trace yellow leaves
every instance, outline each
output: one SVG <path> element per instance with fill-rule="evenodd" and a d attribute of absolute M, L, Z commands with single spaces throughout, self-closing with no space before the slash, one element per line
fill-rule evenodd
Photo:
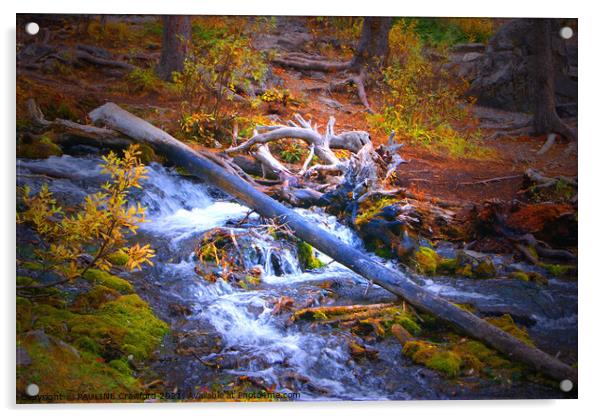
<path fill-rule="evenodd" d="M 111 179 L 102 186 L 103 191 L 86 196 L 81 206 L 72 213 L 65 215 L 61 207 L 57 206 L 55 198 L 47 185 L 43 185 L 38 194 L 32 196 L 29 188 L 23 188 L 21 199 L 25 208 L 17 217 L 17 222 L 29 224 L 43 240 L 42 245 L 33 252 L 40 262 L 67 279 L 73 279 L 81 275 L 83 271 L 93 267 L 107 272 L 113 266 L 107 257 L 126 244 L 126 234 L 130 233 L 135 234 L 139 224 L 145 221 L 145 209 L 139 202 L 128 206 L 128 193 L 131 188 L 142 188 L 140 181 L 146 178 L 146 169 L 139 161 L 140 152 L 138 145 L 131 145 L 120 158 L 112 152 L 104 158 L 103 172 L 110 175 Z M 151 259 L 156 253 L 147 245 L 136 244 L 130 248 L 124 247 L 124 252 L 129 255 L 128 269 L 137 269 L 146 264 L 152 265 Z M 86 252 L 90 254 L 91 260 L 82 257 Z"/>
<path fill-rule="evenodd" d="M 125 267 L 130 270 L 134 270 L 140 268 L 143 264 L 154 265 L 150 259 L 155 257 L 155 251 L 151 249 L 149 244 L 142 246 L 136 244 L 128 248 L 126 247 L 122 248 L 122 251 L 126 253 L 129 257 L 126 263 Z"/>

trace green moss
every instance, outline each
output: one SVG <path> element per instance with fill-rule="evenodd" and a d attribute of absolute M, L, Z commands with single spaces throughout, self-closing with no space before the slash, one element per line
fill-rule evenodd
<path fill-rule="evenodd" d="M 440 260 L 437 268 L 438 272 L 444 273 L 447 274 L 451 274 L 455 273 L 455 272 L 458 267 L 458 260 L 455 258 L 441 258 Z"/>
<path fill-rule="evenodd" d="M 515 272 L 510 273 L 510 278 L 527 282 L 533 282 L 544 285 L 548 283 L 548 281 L 545 277 L 540 274 L 536 272 L 515 271 Z"/>
<path fill-rule="evenodd" d="M 379 257 L 387 259 L 391 259 L 393 256 L 392 252 L 386 247 L 384 245 L 382 246 L 378 246 L 374 248 L 374 251 L 375 255 L 379 256 Z"/>
<path fill-rule="evenodd" d="M 97 342 L 91 338 L 86 336 L 82 336 L 74 340 L 74 345 L 78 347 L 83 351 L 84 351 L 100 355 L 102 352 L 102 345 Z"/>
<path fill-rule="evenodd" d="M 121 266 L 125 266 L 126 264 L 129 260 L 129 255 L 122 250 L 119 250 L 107 256 L 108 261 L 112 263 L 114 265 Z"/>
<path fill-rule="evenodd" d="M 123 359 L 115 359 L 108 362 L 109 366 L 115 369 L 121 373 L 121 374 L 128 375 L 132 373 L 132 371 L 127 362 Z"/>
<path fill-rule="evenodd" d="M 485 318 L 486 321 L 494 325 L 513 336 L 531 346 L 534 346 L 534 344 L 525 328 L 516 325 L 512 318 L 509 314 L 505 314 L 499 317 L 493 317 Z"/>
<path fill-rule="evenodd" d="M 68 326 L 72 334 L 89 337 L 96 341 L 110 340 L 125 355 L 133 354 L 136 358 L 141 360 L 150 356 L 155 348 L 160 342 L 168 327 L 164 322 L 155 317 L 146 303 L 134 294 L 122 296 L 118 299 L 105 304 L 93 314 L 73 316 L 68 322 Z"/>
<path fill-rule="evenodd" d="M 87 292 L 79 296 L 75 301 L 72 308 L 78 312 L 87 312 L 98 309 L 107 302 L 118 299 L 121 295 L 120 293 L 113 289 L 102 285 L 96 285 Z"/>
<path fill-rule="evenodd" d="M 392 197 L 387 197 L 380 198 L 375 201 L 369 200 L 363 203 L 360 207 L 359 212 L 355 220 L 356 225 L 359 226 L 366 223 L 380 212 L 384 208 L 398 202 L 398 200 Z"/>
<path fill-rule="evenodd" d="M 440 347 L 436 344 L 423 341 L 416 340 L 407 342 L 403 348 L 403 353 L 417 363 L 439 372 L 449 377 L 454 377 L 459 374 L 462 363 L 462 359 L 455 353 Z"/>
<path fill-rule="evenodd" d="M 44 270 L 44 266 L 41 263 L 37 262 L 27 261 L 22 263 L 21 263 L 20 267 L 24 268 L 25 269 L 37 271 L 41 271 Z"/>
<path fill-rule="evenodd" d="M 32 318 L 32 305 L 29 299 L 21 297 L 16 297 L 16 330 L 18 334 L 26 330 L 31 326 Z"/>
<path fill-rule="evenodd" d="M 90 269 L 84 274 L 83 278 L 94 284 L 99 284 L 118 291 L 125 294 L 134 293 L 134 287 L 127 281 L 119 277 L 112 275 L 109 273 L 96 269 Z"/>
<path fill-rule="evenodd" d="M 131 372 L 111 367 L 98 359 L 97 355 L 87 352 L 75 352 L 67 346 L 55 343 L 53 340 L 50 345 L 43 344 L 27 335 L 20 337 L 18 341 L 20 346 L 26 350 L 32 361 L 31 365 L 17 367 L 17 394 L 23 394 L 28 384 L 37 383 L 41 389 L 40 395 L 61 394 L 68 397 L 81 393 L 127 392 L 134 393 L 141 391 L 143 387 L 136 379 L 132 377 Z M 23 401 L 27 401 L 27 397 L 23 397 Z"/>
<path fill-rule="evenodd" d="M 301 265 L 304 270 L 312 270 L 320 268 L 326 265 L 316 257 L 314 251 L 313 247 L 307 243 L 303 241 L 299 241 L 297 244 L 297 252 L 299 261 Z"/>
<path fill-rule="evenodd" d="M 17 145 L 17 157 L 35 159 L 44 159 L 53 156 L 61 156 L 63 153 L 61 148 L 52 141 L 49 137 L 44 136 L 39 139 L 28 142 L 19 142 Z"/>
<path fill-rule="evenodd" d="M 56 109 L 56 117 L 62 119 L 72 120 L 76 120 L 77 116 L 76 111 L 73 110 L 67 103 L 63 102 L 62 101 Z"/>
<path fill-rule="evenodd" d="M 421 328 L 416 322 L 416 321 L 407 314 L 403 314 L 395 318 L 395 322 L 402 326 L 405 329 L 413 335 L 417 335 L 421 333 Z"/>
<path fill-rule="evenodd" d="M 529 276 L 526 272 L 522 271 L 515 271 L 510 274 L 510 278 L 527 282 L 529 281 Z"/>
<path fill-rule="evenodd" d="M 486 258 L 478 264 L 478 266 L 474 270 L 474 274 L 476 278 L 483 279 L 492 278 L 496 276 L 496 270 L 495 266 L 493 262 L 490 258 Z"/>
<path fill-rule="evenodd" d="M 414 257 L 416 262 L 417 268 L 421 273 L 431 275 L 436 273 L 437 269 L 440 259 L 439 255 L 432 249 L 427 247 L 422 246 L 415 252 Z"/>
<path fill-rule="evenodd" d="M 463 277 L 472 278 L 473 276 L 472 265 L 470 264 L 466 264 L 463 266 L 459 266 L 456 270 L 456 274 Z"/>
<path fill-rule="evenodd" d="M 550 264 L 540 263 L 540 266 L 547 270 L 552 276 L 559 278 L 567 277 L 575 270 L 574 266 L 570 265 Z"/>
<path fill-rule="evenodd" d="M 449 351 L 437 351 L 426 361 L 425 365 L 430 368 L 434 370 L 438 371 L 444 374 L 448 377 L 454 377 L 458 375 L 460 371 L 462 360 L 458 355 L 453 352 Z"/>

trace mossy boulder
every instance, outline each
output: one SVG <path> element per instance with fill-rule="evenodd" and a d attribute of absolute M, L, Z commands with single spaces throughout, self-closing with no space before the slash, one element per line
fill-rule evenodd
<path fill-rule="evenodd" d="M 108 255 L 107 259 L 110 262 L 114 265 L 119 266 L 125 266 L 129 260 L 129 255 L 125 252 L 122 250 L 118 250 Z"/>
<path fill-rule="evenodd" d="M 423 341 L 416 340 L 407 342 L 403 348 L 403 353 L 417 363 L 439 372 L 449 377 L 456 377 L 460 372 L 462 361 L 461 357 L 455 353 L 441 348 L 434 344 Z"/>
<path fill-rule="evenodd" d="M 78 312 L 89 312 L 98 309 L 108 302 L 116 300 L 122 295 L 117 290 L 101 285 L 96 285 L 87 292 L 79 295 L 73 304 L 72 308 Z"/>
<path fill-rule="evenodd" d="M 309 244 L 304 241 L 299 241 L 297 245 L 297 253 L 298 257 L 301 267 L 305 270 L 312 270 L 320 268 L 324 266 L 324 263 L 316 257 L 313 247 Z"/>
<path fill-rule="evenodd" d="M 146 303 L 135 294 L 121 296 L 117 300 L 106 303 L 97 311 L 92 314 L 74 316 L 68 320 L 67 325 L 73 335 L 87 336 L 97 341 L 111 341 L 115 348 L 125 356 L 132 354 L 137 359 L 142 360 L 148 358 L 159 343 L 168 328 L 164 322 L 156 318 Z"/>
<path fill-rule="evenodd" d="M 43 136 L 38 139 L 30 138 L 23 138 L 17 145 L 17 157 L 21 158 L 36 159 L 44 159 L 53 156 L 61 156 L 63 153 L 61 148 L 51 140 L 48 136 Z"/>
<path fill-rule="evenodd" d="M 497 272 L 495 265 L 491 259 L 488 257 L 479 262 L 479 263 L 474 270 L 474 275 L 476 278 L 483 279 L 494 278 Z"/>
<path fill-rule="evenodd" d="M 36 403 L 40 400 L 30 398 L 25 395 L 25 388 L 32 383 L 36 383 L 40 388 L 40 395 L 61 395 L 65 398 L 56 401 L 66 402 L 79 393 L 140 392 L 143 388 L 140 382 L 132 376 L 131 370 L 113 367 L 100 360 L 96 354 L 85 351 L 76 350 L 74 347 L 55 337 L 49 336 L 42 332 L 20 334 L 17 339 L 20 348 L 26 352 L 31 360 L 30 364 L 17 367 L 17 394 L 19 401 L 26 402 L 30 400 Z"/>
<path fill-rule="evenodd" d="M 83 278 L 94 284 L 98 284 L 115 290 L 123 294 L 127 294 L 134 293 L 134 288 L 131 283 L 119 277 L 104 271 L 96 269 L 89 269 L 83 276 Z"/>
<path fill-rule="evenodd" d="M 417 270 L 424 274 L 432 275 L 436 273 L 440 260 L 440 256 L 432 249 L 428 247 L 422 246 L 417 249 L 414 255 L 415 263 L 416 261 Z"/>

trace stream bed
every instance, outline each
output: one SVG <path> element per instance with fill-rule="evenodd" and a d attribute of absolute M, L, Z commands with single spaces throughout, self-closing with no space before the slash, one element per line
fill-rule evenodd
<path fill-rule="evenodd" d="M 287 324 L 286 315 L 273 314 L 276 301 L 285 296 L 316 306 L 320 304 L 364 304 L 396 301 L 394 296 L 375 285 L 368 287 L 364 279 L 322 254 L 320 258 L 329 264 L 315 272 L 302 272 L 294 249 L 266 234 L 258 235 L 248 253 L 248 263 L 261 265 L 263 272 L 260 285 L 252 290 L 235 287 L 221 280 L 210 284 L 195 272 L 196 261 L 193 252 L 202 233 L 214 227 L 232 228 L 236 231 L 257 227 L 258 217 L 247 216 L 249 210 L 218 190 L 153 163 L 144 182 L 144 189 L 134 195 L 147 209 L 148 222 L 142 225 L 136 239 L 149 244 L 157 251 L 153 267 L 125 275 L 135 286 L 140 295 L 171 328 L 152 367 L 153 371 L 170 389 L 184 392 L 226 385 L 238 376 L 247 376 L 280 392 L 299 393 L 301 400 L 382 400 L 472 398 L 555 398 L 564 396 L 558 389 L 526 382 L 507 384 L 475 378 L 468 385 L 459 385 L 424 367 L 416 365 L 402 355 L 400 344 L 392 337 L 371 344 L 378 352 L 378 359 L 355 361 L 348 352 L 349 334 L 342 329 L 315 326 L 310 323 Z M 418 278 L 420 285 L 455 302 L 470 303 L 481 313 L 511 312 L 518 322 L 525 325 L 539 347 L 568 361 L 576 361 L 577 331 L 577 284 L 552 278 L 546 287 L 517 280 L 479 280 L 449 277 Z M 63 156 L 40 160 L 19 160 L 17 166 L 18 185 L 29 184 L 35 193 L 43 182 L 50 182 L 50 189 L 62 203 L 77 204 L 87 194 L 98 190 L 105 178 L 100 172 L 98 156 Z M 363 251 L 362 242 L 353 231 L 322 211 L 299 209 L 301 213 L 334 234 L 342 241 Z M 370 255 L 393 268 L 402 267 Z M 52 175 L 52 179 L 35 176 L 40 173 Z"/>

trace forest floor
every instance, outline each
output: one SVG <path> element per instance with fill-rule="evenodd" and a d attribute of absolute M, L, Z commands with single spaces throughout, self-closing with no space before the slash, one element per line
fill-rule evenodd
<path fill-rule="evenodd" d="M 407 164 L 401 165 L 398 172 L 399 184 L 419 195 L 423 194 L 435 198 L 477 204 L 490 199 L 511 200 L 522 187 L 523 180 L 520 176 L 529 168 L 534 168 L 551 177 L 562 175 L 572 177 L 577 176 L 577 144 L 559 138 L 551 149 L 543 155 L 536 155 L 546 140 L 545 136 L 534 137 L 522 135 L 513 137 L 503 136 L 493 139 L 483 139 L 482 146 L 494 150 L 489 155 L 475 159 L 447 155 L 417 144 L 406 143 L 400 152 Z M 132 92 L 125 73 L 119 70 L 89 66 L 77 68 L 68 68 L 61 71 L 43 72 L 19 68 L 17 80 L 18 119 L 25 119 L 25 101 L 32 96 L 41 104 L 42 108 L 66 104 L 70 114 L 85 121 L 86 112 L 108 100 L 126 106 L 135 113 L 162 127 L 180 139 L 179 124 L 181 99 L 175 92 L 164 89 L 143 93 Z M 341 92 L 325 93 L 314 89 L 336 79 L 338 75 L 334 73 L 302 72 L 272 65 L 272 70 L 292 96 L 301 99 L 294 105 L 273 110 L 263 107 L 253 110 L 243 110 L 250 116 L 268 116 L 277 112 L 280 121 L 285 122 L 296 112 L 323 125 L 331 115 L 337 119 L 336 130 L 365 130 L 371 133 L 373 141 L 377 144 L 386 141 L 386 135 L 376 135 L 371 131 L 364 108 L 354 93 Z M 528 115 L 475 106 L 473 112 L 479 122 L 488 126 L 495 125 L 502 129 L 518 120 L 524 120 Z M 382 100 L 378 93 L 368 88 L 368 98 L 373 108 L 380 109 Z M 92 39 L 83 39 L 78 35 L 62 40 L 67 45 L 94 43 Z M 106 48 L 113 56 L 126 55 L 133 45 L 126 47 Z M 155 46 L 144 55 L 147 60 L 158 60 L 159 54 Z M 497 177 L 500 181 L 482 182 Z M 494 131 L 485 129 L 485 136 Z M 309 54 L 318 52 L 308 49 Z M 343 58 L 335 56 L 330 59 Z"/>

